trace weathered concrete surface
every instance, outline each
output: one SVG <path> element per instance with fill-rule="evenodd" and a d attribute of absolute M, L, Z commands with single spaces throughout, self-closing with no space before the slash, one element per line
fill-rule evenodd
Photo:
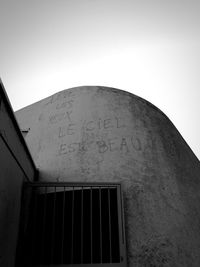
<path fill-rule="evenodd" d="M 125 209 L 128 260 L 129 266 L 147 267 L 145 266 L 200 267 L 200 163 L 168 118 L 160 111 L 148 102 L 138 97 L 116 89 L 100 87 L 81 87 L 67 90 L 61 92 L 16 112 L 17 117 L 22 129 L 30 128 L 26 140 L 40 173 L 39 179 L 43 181 L 121 181 L 123 186 Z"/>
<path fill-rule="evenodd" d="M 28 179 L 32 180 L 34 179 L 35 169 L 28 153 L 22 136 L 19 128 L 17 129 L 16 125 L 17 125 L 12 111 L 0 81 L 0 267 L 14 267 L 15 263 L 15 256 L 19 224 L 19 220 L 21 200 L 21 192 L 23 181 Z"/>

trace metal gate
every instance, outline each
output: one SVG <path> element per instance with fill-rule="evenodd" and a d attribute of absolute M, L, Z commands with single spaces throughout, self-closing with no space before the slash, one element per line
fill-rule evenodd
<path fill-rule="evenodd" d="M 25 183 L 22 201 L 21 219 L 16 260 L 16 266 L 43 266 L 50 265 L 55 266 L 80 265 L 106 265 L 111 264 L 125 266 L 126 262 L 125 236 L 122 197 L 120 184 L 110 183 L 38 183 Z"/>

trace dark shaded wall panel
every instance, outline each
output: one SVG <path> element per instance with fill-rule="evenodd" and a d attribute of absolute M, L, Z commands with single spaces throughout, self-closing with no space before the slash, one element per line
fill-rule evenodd
<path fill-rule="evenodd" d="M 14 266 L 15 253 L 17 240 L 18 228 L 19 224 L 20 204 L 22 184 L 24 177 L 22 172 L 14 159 L 0 137 L 0 149 L 1 153 L 0 160 L 1 169 L 0 176 L 0 234 L 0 266 Z"/>
<path fill-rule="evenodd" d="M 5 267 L 14 267 L 15 257 L 17 242 L 21 201 L 21 192 L 23 184 L 23 181 L 28 180 L 33 181 L 36 170 L 17 123 L 5 91 L 1 82 L 0 83 L 0 266 Z"/>

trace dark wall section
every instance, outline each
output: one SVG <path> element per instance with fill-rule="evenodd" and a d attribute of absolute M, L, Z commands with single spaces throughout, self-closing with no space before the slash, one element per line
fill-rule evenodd
<path fill-rule="evenodd" d="M 32 181 L 36 173 L 36 169 L 18 125 L 15 119 L 14 114 L 6 94 L 1 81 L 0 82 L 0 266 L 12 267 L 14 265 L 17 240 L 19 220 L 21 192 L 23 181 L 28 180 Z"/>

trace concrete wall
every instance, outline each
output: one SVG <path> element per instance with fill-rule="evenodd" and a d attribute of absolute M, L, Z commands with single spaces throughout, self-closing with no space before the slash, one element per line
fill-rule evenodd
<path fill-rule="evenodd" d="M 16 112 L 17 118 L 22 129 L 31 128 L 26 136 L 26 140 L 40 174 L 38 178 L 42 181 L 118 181 L 122 182 L 124 196 L 128 260 L 129 266 L 143 267 L 147 266 L 200 267 L 200 165 L 198 160 L 180 135 L 175 127 L 163 113 L 150 103 L 136 96 L 116 89 L 100 87 L 81 87 L 63 91 Z"/>
<path fill-rule="evenodd" d="M 14 267 L 16 249 L 19 223 L 21 192 L 23 181 L 28 179 L 33 180 L 35 172 L 35 168 L 16 121 L 11 107 L 2 84 L 0 81 L 0 167 L 1 165 L 0 174 L 0 266 L 5 267 Z"/>

